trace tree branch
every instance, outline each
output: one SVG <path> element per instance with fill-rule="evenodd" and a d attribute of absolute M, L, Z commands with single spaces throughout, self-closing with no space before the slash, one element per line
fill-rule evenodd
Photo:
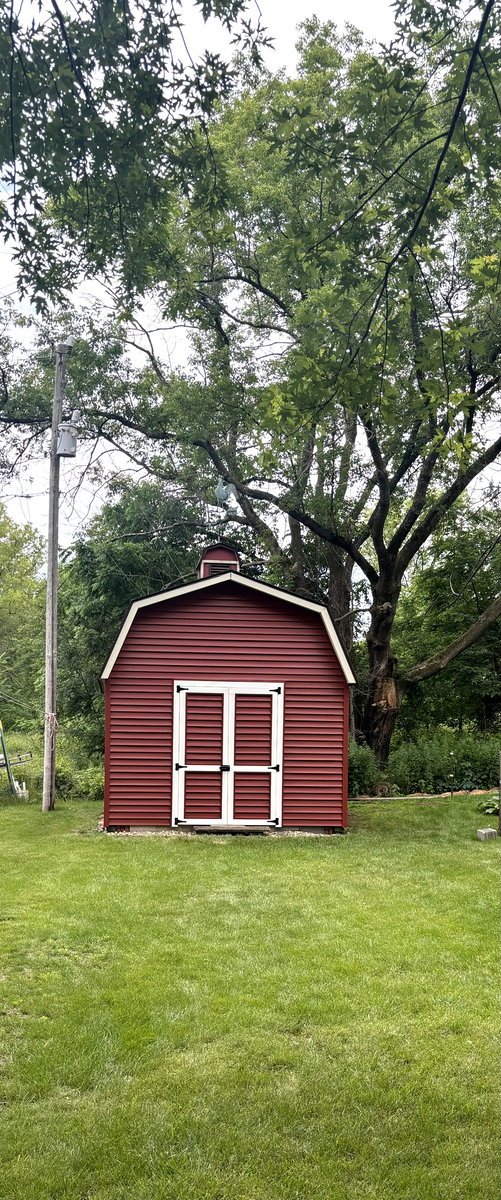
<path fill-rule="evenodd" d="M 438 610 L 439 615 L 455 605 L 464 594 L 472 581 L 492 551 L 501 539 L 501 534 L 498 534 L 494 540 L 482 554 L 480 558 L 475 564 L 468 576 L 462 588 L 458 593 L 453 595 L 453 599 L 443 606 Z M 432 603 L 425 611 L 423 615 L 426 616 L 429 612 L 434 610 L 436 604 Z M 450 583 L 452 591 L 452 583 Z"/>
<path fill-rule="evenodd" d="M 430 509 L 419 526 L 415 528 L 413 533 L 400 551 L 397 562 L 397 569 L 401 577 L 416 553 L 435 529 L 443 515 L 447 512 L 473 479 L 487 466 L 494 461 L 501 452 L 501 437 L 493 443 L 462 473 L 457 478 L 451 486 Z"/>
<path fill-rule="evenodd" d="M 410 231 L 404 238 L 386 266 L 381 283 L 376 285 L 364 302 L 363 308 L 376 295 L 365 329 L 348 362 L 348 370 L 358 358 L 372 328 L 373 322 L 379 309 L 383 295 L 385 295 L 390 274 L 405 250 L 412 251 L 412 243 L 422 221 L 435 190 L 441 168 L 449 148 L 462 111 L 487 22 L 494 6 L 495 0 L 488 0 L 473 48 L 463 84 L 445 140 L 444 145 L 438 159 L 425 197 Z M 341 224 L 313 246 L 309 252 L 310 256 L 321 245 L 335 235 L 351 217 L 347 217 Z M 363 209 L 367 200 L 363 203 L 353 216 Z"/>
<path fill-rule="evenodd" d="M 390 503 L 390 493 L 388 473 L 378 442 L 376 432 L 371 419 L 363 419 L 369 449 L 376 469 L 379 491 L 379 500 L 368 522 L 368 527 L 372 533 L 375 548 L 379 558 L 386 552 L 383 536 L 384 525 L 387 517 Z"/>
<path fill-rule="evenodd" d="M 357 429 L 357 416 L 343 408 L 344 432 L 344 440 L 340 458 L 338 483 L 333 497 L 338 505 L 345 501 L 353 450 L 356 441 Z"/>
<path fill-rule="evenodd" d="M 406 683 L 417 683 L 429 678 L 440 672 L 463 651 L 478 641 L 495 623 L 501 613 L 501 592 L 475 623 L 454 641 L 441 651 L 427 660 L 410 668 L 399 676 L 400 680 Z"/>
<path fill-rule="evenodd" d="M 366 576 L 372 586 L 376 586 L 379 581 L 379 577 L 377 572 L 369 561 L 360 552 L 352 541 L 336 531 L 331 530 L 303 512 L 284 507 L 277 498 L 271 497 L 275 504 L 313 532 L 323 540 L 344 550 L 360 568 Z"/>
<path fill-rule="evenodd" d="M 370 562 L 360 552 L 352 541 L 341 534 L 318 522 L 303 511 L 292 507 L 286 499 L 260 489 L 250 488 L 242 483 L 228 468 L 210 442 L 203 440 L 196 440 L 192 444 L 205 450 L 222 476 L 234 484 L 237 489 L 242 507 L 245 513 L 244 501 L 250 499 L 260 500 L 278 509 L 308 528 L 322 539 L 345 550 L 361 569 L 374 587 L 378 582 L 378 574 Z M 277 548 L 274 552 L 282 555 L 282 550 L 266 524 L 261 521 L 261 525 L 274 540 Z M 254 520 L 260 520 L 250 507 Z"/>
<path fill-rule="evenodd" d="M 393 554 L 397 553 L 412 528 L 423 510 L 433 474 L 439 455 L 439 449 L 434 449 L 424 461 L 419 472 L 418 479 L 413 499 L 408 510 L 390 542 L 387 550 Z"/>
<path fill-rule="evenodd" d="M 290 311 L 287 306 L 274 291 L 264 285 L 259 278 L 255 280 L 248 276 L 242 273 L 232 274 L 224 272 L 219 274 L 210 280 L 200 280 L 201 284 L 205 282 L 215 283 L 234 282 L 240 282 L 249 286 L 262 295 L 270 299 L 286 316 L 291 316 Z"/>
<path fill-rule="evenodd" d="M 488 20 L 494 6 L 495 0 L 488 0 L 477 34 L 461 91 L 459 95 L 446 140 L 440 154 L 426 195 L 413 226 L 406 240 L 406 244 L 410 246 L 423 218 L 436 186 L 442 165 L 450 145 L 465 101 L 476 60 L 479 54 L 482 40 Z"/>
<path fill-rule="evenodd" d="M 91 95 L 80 67 L 73 54 L 64 18 L 60 8 L 55 0 L 50 1 L 60 27 L 65 45 L 71 70 L 81 87 L 84 93 L 89 106 L 94 109 Z"/>
<path fill-rule="evenodd" d="M 193 445 L 205 450 L 221 475 L 234 484 L 238 492 L 238 501 L 248 523 L 262 539 L 271 554 L 277 556 L 283 561 L 284 557 L 282 548 L 274 533 L 256 512 L 250 502 L 249 497 L 252 493 L 239 482 L 235 474 L 230 471 L 216 450 L 209 441 L 195 440 Z"/>

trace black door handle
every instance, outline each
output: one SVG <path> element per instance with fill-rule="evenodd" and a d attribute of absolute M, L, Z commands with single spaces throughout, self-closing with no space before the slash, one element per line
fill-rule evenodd
<path fill-rule="evenodd" d="M 230 765 L 226 765 L 224 764 L 220 766 L 220 770 L 221 772 L 230 771 Z"/>

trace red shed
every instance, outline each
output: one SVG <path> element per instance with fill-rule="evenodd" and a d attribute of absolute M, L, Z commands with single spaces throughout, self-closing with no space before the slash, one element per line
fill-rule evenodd
<path fill-rule="evenodd" d="M 343 829 L 347 824 L 347 767 L 349 684 L 355 681 L 326 608 L 241 575 L 237 553 L 224 545 L 208 549 L 199 563 L 199 581 L 133 603 L 100 680 L 105 693 L 105 825 L 106 829 L 179 826 L 222 828 L 275 826 L 292 828 Z"/>

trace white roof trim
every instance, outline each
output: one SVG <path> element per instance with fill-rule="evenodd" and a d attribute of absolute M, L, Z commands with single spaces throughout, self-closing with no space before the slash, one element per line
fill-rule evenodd
<path fill-rule="evenodd" d="M 238 573 L 230 571 L 224 574 L 197 581 L 151 597 L 147 597 L 133 603 L 126 618 L 101 675 L 101 682 L 108 679 L 129 631 L 139 609 L 186 595 L 196 591 L 217 586 L 229 581 L 241 586 L 257 591 L 314 612 L 321 617 L 330 642 L 336 654 L 347 683 L 352 684 L 356 682 L 327 609 L 322 605 L 307 600 L 281 590 L 248 578 Z"/>

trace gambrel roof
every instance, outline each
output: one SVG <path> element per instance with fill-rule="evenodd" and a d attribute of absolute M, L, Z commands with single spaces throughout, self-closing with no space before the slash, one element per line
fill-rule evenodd
<path fill-rule="evenodd" d="M 102 673 L 100 683 L 109 677 L 124 642 L 138 611 L 143 608 L 192 594 L 210 588 L 219 587 L 230 582 L 238 587 L 247 588 L 270 597 L 292 604 L 317 614 L 322 620 L 330 642 L 339 662 L 347 683 L 353 685 L 356 681 L 326 607 L 280 589 L 248 578 L 240 573 L 230 571 L 221 575 L 187 584 L 153 596 L 149 596 L 134 602 L 129 611 Z"/>

